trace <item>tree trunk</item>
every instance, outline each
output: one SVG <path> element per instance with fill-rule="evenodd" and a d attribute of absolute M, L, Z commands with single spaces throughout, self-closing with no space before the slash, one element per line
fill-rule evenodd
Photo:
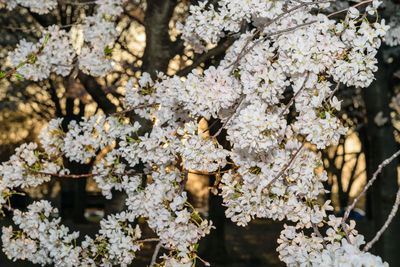
<path fill-rule="evenodd" d="M 147 9 L 145 15 L 145 20 L 144 22 L 146 34 L 146 45 L 143 57 L 143 61 L 142 70 L 151 74 L 152 78 L 156 78 L 156 71 L 166 72 L 168 68 L 169 62 L 173 55 L 173 44 L 170 39 L 169 30 L 169 24 L 175 7 L 178 2 L 175 0 L 147 0 Z"/>

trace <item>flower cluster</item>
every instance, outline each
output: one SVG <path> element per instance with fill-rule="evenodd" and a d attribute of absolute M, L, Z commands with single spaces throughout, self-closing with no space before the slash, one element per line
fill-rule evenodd
<path fill-rule="evenodd" d="M 50 203 L 46 201 L 41 201 L 28 205 L 28 212 L 21 212 L 17 210 L 14 212 L 13 221 L 20 229 L 14 230 L 11 226 L 2 228 L 2 235 L 3 249 L 11 260 L 26 259 L 34 263 L 44 265 L 53 263 L 57 266 L 63 266 L 67 267 L 78 266 L 108 266 L 115 265 L 126 266 L 131 263 L 135 256 L 135 252 L 139 250 L 141 246 L 141 230 L 137 224 L 134 228 L 132 224 L 135 218 L 134 214 L 123 212 L 119 214 L 109 216 L 108 218 L 101 221 L 99 234 L 94 239 L 85 235 L 84 240 L 80 246 L 76 243 L 80 232 L 69 233 L 69 228 L 60 224 L 61 218 L 57 217 L 58 210 L 51 207 Z"/>
<path fill-rule="evenodd" d="M 71 160 L 78 162 L 83 163 L 95 156 L 98 151 L 103 149 L 108 146 L 113 146 L 116 139 L 126 140 L 126 138 L 137 131 L 141 127 L 137 121 L 132 125 L 121 120 L 115 117 L 106 117 L 99 115 L 90 117 L 90 119 L 84 119 L 80 122 L 72 121 L 68 126 L 66 134 L 61 127 L 62 119 L 52 120 L 44 131 L 40 135 L 41 139 L 41 143 L 45 150 L 50 155 L 56 154 L 59 152 L 63 153 Z"/>
<path fill-rule="evenodd" d="M 53 163 L 51 159 L 61 154 L 72 160 L 83 163 L 94 157 L 96 151 L 107 151 L 106 156 L 93 167 L 92 174 L 106 198 L 112 198 L 112 190 L 125 191 L 128 196 L 126 203 L 128 210 L 126 215 L 111 216 L 101 222 L 100 236 L 93 239 L 86 237 L 84 242 L 76 253 L 87 255 L 78 264 L 74 260 L 71 266 L 91 266 L 95 264 L 130 264 L 141 245 L 132 241 L 140 237 L 140 229 L 129 226 L 120 226 L 127 220 L 131 222 L 136 218 L 147 218 L 148 224 L 158 235 L 163 245 L 176 252 L 172 258 L 167 257 L 166 262 L 184 257 L 193 262 L 192 252 L 196 251 L 198 240 L 209 232 L 211 228 L 211 223 L 201 218 L 191 205 L 187 202 L 186 193 L 182 191 L 181 186 L 183 175 L 178 169 L 172 169 L 175 162 L 175 156 L 179 153 L 173 148 L 183 143 L 172 134 L 167 135 L 164 131 L 152 131 L 151 135 L 137 137 L 136 132 L 140 127 L 138 123 L 131 125 L 127 121 L 113 117 L 94 116 L 88 120 L 84 120 L 79 123 L 72 121 L 69 125 L 66 134 L 62 129 L 60 119 L 51 121 L 46 129 L 41 133 L 42 145 L 45 151 L 38 154 L 35 144 L 25 145 L 18 149 L 16 154 L 8 162 L 3 163 L 1 176 L 7 177 L 2 180 L 2 195 L 7 196 L 11 188 L 19 186 L 34 186 L 50 179 L 50 175 L 57 173 L 64 174 L 70 171 L 65 169 L 59 171 L 63 163 L 57 162 Z M 7 253 L 11 259 L 20 259 L 17 252 L 21 250 L 18 246 L 27 241 L 25 231 L 22 226 L 21 238 L 15 245 L 11 240 L 18 240 L 12 234 L 12 230 L 4 231 L 3 238 L 8 242 L 2 242 L 16 254 Z M 147 174 L 136 175 L 129 168 L 135 166 L 139 159 L 146 164 L 148 176 L 146 180 L 150 179 L 147 186 L 143 189 L 142 176 Z M 37 257 L 36 262 L 43 264 L 55 263 L 61 266 L 64 262 L 54 256 L 42 256 L 32 253 L 31 257 Z M 171 146 L 170 150 L 160 147 L 160 136 L 164 136 L 164 146 Z M 124 163 L 133 157 L 131 150 L 136 152 L 137 160 L 131 160 L 129 166 Z M 33 220 L 37 220 L 37 216 L 28 214 Z M 43 250 L 52 249 L 39 247 L 35 251 Z M 20 163 L 15 165 L 14 158 L 18 158 Z M 118 143 L 119 147 L 110 150 Z M 45 160 L 39 161 L 40 155 Z M 54 221 L 58 228 L 59 221 Z M 223 153 L 220 159 L 227 156 Z M 51 170 L 48 166 L 55 166 Z M 2 203 L 7 201 L 3 198 Z M 121 229 L 114 226 L 119 225 Z"/>
<path fill-rule="evenodd" d="M 93 16 L 89 16 L 85 18 L 82 32 L 85 43 L 77 52 L 72 45 L 72 37 L 69 32 L 62 30 L 57 26 L 50 26 L 44 33 L 42 38 L 36 43 L 29 42 L 24 39 L 20 41 L 15 50 L 9 53 L 9 58 L 12 64 L 16 67 L 19 74 L 30 80 L 36 81 L 47 79 L 52 72 L 64 76 L 69 75 L 73 67 L 73 64 L 77 57 L 79 68 L 85 73 L 95 76 L 103 76 L 114 69 L 114 63 L 110 56 L 113 50 L 109 47 L 113 43 L 118 33 L 116 29 L 114 21 L 123 11 L 121 5 L 127 0 L 96 0 L 97 7 L 97 11 Z M 18 4 L 28 7 L 34 12 L 41 14 L 46 13 L 57 5 L 57 1 L 48 0 L 32 1 L 15 0 L 6 3 L 9 9 L 13 8 Z"/>
<path fill-rule="evenodd" d="M 0 0 L 0 8 L 4 5 L 10 10 L 14 9 L 17 5 L 18 5 L 29 8 L 31 11 L 40 14 L 44 14 L 48 13 L 52 10 L 57 6 L 57 1 L 55 0 L 37 0 L 33 1 L 29 0 Z"/>
<path fill-rule="evenodd" d="M 185 255 L 195 250 L 196 245 L 199 239 L 209 233 L 211 226 L 210 222 L 201 218 L 199 215 L 187 201 L 186 192 L 180 193 L 180 188 L 174 185 L 182 181 L 182 176 L 179 171 L 175 170 L 170 171 L 161 169 L 159 171 L 151 173 L 153 182 L 147 186 L 145 190 L 138 189 L 134 192 L 129 193 L 126 203 L 129 210 L 135 210 L 142 216 L 148 218 L 148 224 L 159 236 L 163 245 L 170 249 L 179 251 Z"/>
<path fill-rule="evenodd" d="M 264 1 L 260 0 L 246 1 L 235 0 L 235 1 L 224 0 L 218 2 L 218 7 L 214 8 L 213 4 L 208 6 L 206 1 L 202 2 L 197 6 L 191 6 L 190 9 L 191 16 L 187 20 L 185 25 L 178 25 L 178 29 L 184 31 L 186 44 L 189 44 L 199 51 L 201 51 L 205 49 L 204 43 L 217 43 L 220 38 L 224 36 L 224 31 L 233 32 L 239 32 L 243 20 L 250 22 L 259 22 L 260 17 L 265 20 L 272 19 L 283 12 L 283 8 L 284 4 L 280 1 Z"/>
<path fill-rule="evenodd" d="M 359 247 L 364 244 L 364 237 L 355 230 L 355 222 L 350 220 L 350 225 L 345 224 L 349 236 L 346 239 L 341 222 L 342 218 L 338 218 L 330 214 L 327 224 L 326 236 L 324 237 L 320 234 L 313 233 L 307 236 L 303 231 L 298 232 L 297 227 L 285 225 L 278 241 L 279 245 L 278 250 L 280 254 L 280 259 L 285 262 L 288 266 L 298 266 L 306 263 L 306 266 L 390 266 L 386 263 L 382 262 L 382 259 L 367 252 L 361 251 Z"/>
<path fill-rule="evenodd" d="M 16 49 L 8 54 L 12 64 L 16 66 L 27 60 L 29 62 L 18 68 L 18 72 L 26 78 L 35 81 L 42 80 L 48 78 L 51 72 L 64 76 L 67 76 L 70 72 L 73 66 L 72 65 L 75 55 L 75 51 L 72 46 L 69 33 L 64 30 L 60 30 L 59 26 L 50 26 L 45 32 L 44 37 L 41 38 L 38 43 L 29 42 L 24 39 L 19 42 Z M 34 55 L 40 51 L 41 51 L 39 55 Z M 46 37 L 46 36 L 48 36 L 48 41 Z"/>
<path fill-rule="evenodd" d="M 45 201 L 40 201 L 29 205 L 27 212 L 14 211 L 13 221 L 21 230 L 14 230 L 11 226 L 2 228 L 2 237 L 3 249 L 10 259 L 26 259 L 34 263 L 43 265 L 55 262 L 59 266 L 77 266 L 79 262 L 80 247 L 75 246 L 75 242 L 79 235 L 79 232 L 68 233 L 69 228 L 59 224 L 61 219 L 52 217 L 58 213 L 57 209 L 52 208 L 49 202 Z"/>
<path fill-rule="evenodd" d="M 112 50 L 108 47 L 115 39 L 118 33 L 115 27 L 113 20 L 123 12 L 121 5 L 127 0 L 97 0 L 96 2 L 98 6 L 97 12 L 92 16 L 86 18 L 83 30 L 83 34 L 86 44 L 82 49 L 79 58 L 79 66 L 82 71 L 93 76 L 103 76 L 113 70 L 113 61 L 108 57 Z"/>
<path fill-rule="evenodd" d="M 296 141 L 292 141 L 287 143 L 285 148 L 272 150 L 266 155 L 251 155 L 239 150 L 236 156 L 232 158 L 235 164 L 241 167 L 235 172 L 230 172 L 223 175 L 221 183 L 222 195 L 227 208 L 226 215 L 239 225 L 246 225 L 253 218 L 270 218 L 276 220 L 286 219 L 295 222 L 302 227 L 309 227 L 314 223 L 320 223 L 326 215 L 325 211 L 332 209 L 328 200 L 322 207 L 318 202 L 318 196 L 324 192 L 323 182 L 327 180 L 326 172 L 317 172 L 321 164 L 319 157 L 314 153 L 302 148 L 301 144 Z M 295 153 L 298 153 L 291 166 L 281 173 Z"/>
<path fill-rule="evenodd" d="M 218 168 L 223 168 L 226 164 L 226 159 L 228 155 L 228 151 L 224 150 L 218 142 L 211 140 L 203 134 L 197 134 L 198 129 L 198 125 L 192 122 L 184 126 L 186 130 L 178 130 L 178 134 L 184 136 L 182 140 L 182 144 L 178 144 L 177 151 L 181 156 L 184 160 L 183 164 L 186 169 L 197 170 L 207 172 L 212 172 L 218 170 Z"/>
<path fill-rule="evenodd" d="M 0 177 L 2 178 L 0 181 L 0 210 L 7 201 L 14 189 L 20 188 L 35 187 L 45 182 L 49 181 L 51 177 L 48 173 L 56 173 L 60 171 L 60 166 L 56 163 L 47 160 L 46 155 L 37 151 L 37 145 L 33 143 L 24 144 L 17 148 L 15 154 L 6 162 L 5 162 L 0 165 Z"/>
<path fill-rule="evenodd" d="M 94 240 L 90 236 L 85 236 L 85 240 L 81 243 L 81 261 L 78 266 L 110 266 L 114 265 L 127 266 L 132 263 L 135 257 L 135 253 L 141 248 L 142 244 L 139 239 L 142 236 L 139 224 L 134 227 L 132 225 L 136 217 L 133 213 L 127 212 L 123 212 L 108 217 L 100 222 L 100 228 L 99 233 Z"/>

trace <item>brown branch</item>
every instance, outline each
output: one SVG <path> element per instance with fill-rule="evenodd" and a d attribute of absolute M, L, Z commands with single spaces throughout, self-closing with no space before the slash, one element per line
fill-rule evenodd
<path fill-rule="evenodd" d="M 28 172 L 34 174 L 46 175 L 51 176 L 62 178 L 83 178 L 92 177 L 98 175 L 100 174 L 82 174 L 78 175 L 74 174 L 66 175 L 61 174 L 53 173 L 39 171 L 25 170 Z"/>
<path fill-rule="evenodd" d="M 92 177 L 97 176 L 103 175 L 98 173 L 90 174 L 63 174 L 53 173 L 40 171 L 24 170 L 27 172 L 33 174 L 45 175 L 62 178 L 73 178 L 75 179 Z M 132 174 L 141 174 L 143 173 L 133 172 L 127 172 L 125 173 L 113 173 L 114 175 L 123 176 L 121 175 Z"/>
<path fill-rule="evenodd" d="M 212 57 L 220 54 L 224 52 L 233 44 L 234 40 L 233 38 L 229 38 L 229 39 L 212 49 L 198 57 L 195 62 L 189 66 L 183 69 L 178 71 L 176 74 L 178 76 L 184 76 L 191 72 L 192 70 L 207 60 Z"/>
<path fill-rule="evenodd" d="M 147 238 L 149 239 L 137 240 L 134 242 L 156 242 L 161 240 L 158 238 Z"/>
<path fill-rule="evenodd" d="M 190 171 L 186 170 L 185 169 L 184 178 L 180 186 L 178 193 L 180 195 L 184 190 L 188 180 L 188 176 L 189 172 Z"/>
<path fill-rule="evenodd" d="M 108 98 L 106 93 L 98 82 L 94 77 L 87 75 L 80 71 L 78 73 L 78 78 L 83 85 L 85 89 L 99 107 L 107 115 L 116 112 L 116 107 L 114 103 L 110 100 Z"/>

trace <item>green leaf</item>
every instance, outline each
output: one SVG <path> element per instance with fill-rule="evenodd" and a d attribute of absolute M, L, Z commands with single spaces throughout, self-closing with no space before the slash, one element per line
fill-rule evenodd
<path fill-rule="evenodd" d="M 25 79 L 24 78 L 24 76 L 19 74 L 15 74 L 14 76 L 19 80 Z"/>
<path fill-rule="evenodd" d="M 236 193 L 230 198 L 232 199 L 236 199 L 240 197 L 242 195 L 240 193 Z"/>
<path fill-rule="evenodd" d="M 46 34 L 45 36 L 45 40 L 43 44 L 44 47 L 48 42 L 50 37 L 50 34 Z"/>
<path fill-rule="evenodd" d="M 30 57 L 30 61 L 29 64 L 34 64 L 36 61 L 36 57 L 32 57 L 31 59 Z"/>
<path fill-rule="evenodd" d="M 110 56 L 112 54 L 113 50 L 114 49 L 109 48 L 109 46 L 106 46 L 104 49 L 104 53 L 106 56 Z"/>
<path fill-rule="evenodd" d="M 258 175 L 262 172 L 260 167 L 256 166 L 254 166 L 250 168 L 249 171 L 249 172 L 253 174 Z"/>
<path fill-rule="evenodd" d="M 113 183 L 117 183 L 119 179 L 117 176 L 113 176 L 112 175 L 111 180 Z"/>
<path fill-rule="evenodd" d="M 196 221 L 200 221 L 201 223 L 202 219 L 197 212 L 193 212 L 192 214 L 192 218 L 196 220 Z"/>
<path fill-rule="evenodd" d="M 6 73 L 0 72 L 0 79 L 5 77 L 6 75 Z"/>
<path fill-rule="evenodd" d="M 139 139 L 135 139 L 129 136 L 126 136 L 126 138 L 128 141 L 128 142 L 132 144 L 136 143 L 140 143 L 142 141 Z"/>
<path fill-rule="evenodd" d="M 238 79 L 240 78 L 240 71 L 237 67 L 234 71 L 234 77 Z"/>

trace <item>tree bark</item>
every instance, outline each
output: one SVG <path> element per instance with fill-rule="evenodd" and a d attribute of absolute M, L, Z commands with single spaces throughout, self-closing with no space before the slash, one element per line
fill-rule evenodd
<path fill-rule="evenodd" d="M 143 61 L 142 68 L 143 72 L 148 72 L 154 79 L 156 76 L 156 71 L 167 72 L 170 59 L 174 56 L 173 50 L 173 43 L 170 38 L 169 31 L 169 25 L 174 9 L 177 4 L 177 0 L 147 0 L 147 8 L 144 21 L 146 36 L 146 45 L 143 57 Z"/>

